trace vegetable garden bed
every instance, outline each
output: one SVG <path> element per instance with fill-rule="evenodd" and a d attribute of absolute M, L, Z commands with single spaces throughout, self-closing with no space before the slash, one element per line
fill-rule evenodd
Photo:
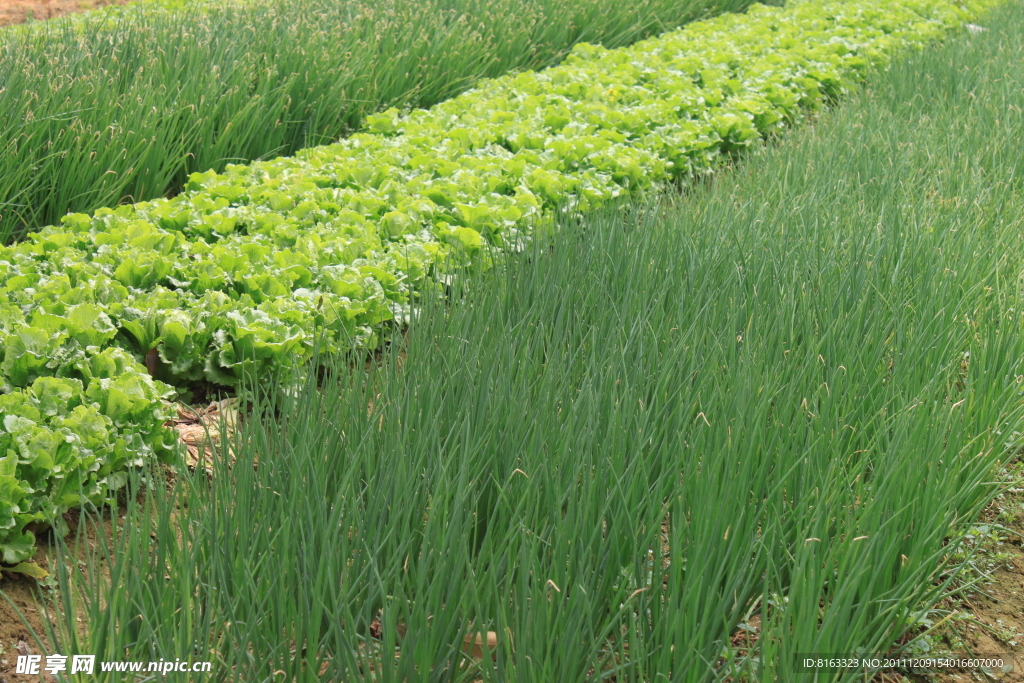
<path fill-rule="evenodd" d="M 627 4 L 603 0 L 402 0 L 339 2 L 330 0 L 148 0 L 2 31 L 0 40 L 0 243 L 58 220 L 68 212 L 90 212 L 103 207 L 179 193 L 192 172 L 296 151 L 300 148 L 333 141 L 359 127 L 365 116 L 388 106 L 428 106 L 465 90 L 482 78 L 557 63 L 576 42 L 587 41 L 617 47 L 710 13 L 744 8 L 751 0 L 641 0 Z"/>
<path fill-rule="evenodd" d="M 0 471 L 8 482 L 0 530 L 4 562 L 15 564 L 31 554 L 34 540 L 24 526 L 51 518 L 83 499 L 97 501 L 122 480 L 125 466 L 172 454 L 164 404 L 178 386 L 201 378 L 226 387 L 276 376 L 284 392 L 300 381 L 317 339 L 326 355 L 377 345 L 389 327 L 413 316 L 418 295 L 463 268 L 487 266 L 490 249 L 521 249 L 531 234 L 551 228 L 557 207 L 582 211 L 712 169 L 717 160 L 815 111 L 897 50 L 930 41 L 986 6 L 975 2 L 970 12 L 947 0 L 908 0 L 897 5 L 879 0 L 829 3 L 795 2 L 785 9 L 756 6 L 749 13 L 723 15 L 619 51 L 579 45 L 564 65 L 541 72 L 504 76 L 433 108 L 402 115 L 393 110 L 368 118 L 367 132 L 287 158 L 195 175 L 179 197 L 72 215 L 12 246 L 0 247 L 0 326 L 5 356 L 0 366 L 3 424 Z M 152 377 L 142 360 L 158 358 Z"/>
<path fill-rule="evenodd" d="M 116 533 L 109 574 L 55 564 L 65 611 L 50 641 L 112 658 L 217 658 L 217 678 L 322 677 L 332 680 L 417 680 L 429 672 L 456 680 L 621 680 L 800 679 L 799 654 L 882 651 L 919 625 L 965 564 L 954 558 L 968 524 L 996 492 L 990 472 L 1020 449 L 1020 192 L 1020 34 L 1008 29 L 930 52 L 907 51 L 945 36 L 995 3 L 962 5 L 940 1 L 806 3 L 719 17 L 620 51 L 580 46 L 562 67 L 496 79 L 430 110 L 372 115 L 363 134 L 286 158 L 194 176 L 181 196 L 75 216 L 0 251 L 4 447 L 9 491 L 33 489 L 11 507 L 10 562 L 33 550 L 22 526 L 137 481 L 134 465 L 171 457 L 164 400 L 196 379 L 253 389 L 258 404 L 209 479 L 182 471 L 173 491 L 151 490 Z M 867 75 L 873 89 L 776 150 L 759 142 L 846 94 Z M 753 150 L 742 166 L 684 198 L 637 209 L 636 201 L 713 172 L 740 150 Z M 363 369 L 337 364 L 347 351 L 377 348 L 380 362 Z M 408 340 L 385 346 L 388 330 L 408 323 Z M 901 50 L 905 64 L 882 76 L 875 71 Z M 460 645 L 490 643 L 473 656 Z"/>

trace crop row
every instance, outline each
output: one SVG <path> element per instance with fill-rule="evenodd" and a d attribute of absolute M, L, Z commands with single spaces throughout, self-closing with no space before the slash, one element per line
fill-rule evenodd
<path fill-rule="evenodd" d="M 950 0 L 793 2 L 783 9 L 755 6 L 746 15 L 723 15 L 620 51 L 580 45 L 562 67 L 494 79 L 452 101 L 406 115 L 392 110 L 368 119 L 368 132 L 286 158 L 193 175 L 187 191 L 177 197 L 71 216 L 16 245 L 0 248 L 0 334 L 5 350 L 0 377 L 7 402 L 28 406 L 52 376 L 72 380 L 62 390 L 111 420 L 114 429 L 136 429 L 156 452 L 164 448 L 158 428 L 122 426 L 111 408 L 89 400 L 94 383 L 133 382 L 129 398 L 140 404 L 132 419 L 149 412 L 159 425 L 159 399 L 171 385 L 201 379 L 223 386 L 270 376 L 311 357 L 315 340 L 328 352 L 376 345 L 388 321 L 402 322 L 410 317 L 417 292 L 465 265 L 486 264 L 488 248 L 519 249 L 533 231 L 549 228 L 558 209 L 587 210 L 656 185 L 710 170 L 715 160 L 808 115 L 839 95 L 870 67 L 882 65 L 896 48 L 928 42 L 991 2 L 973 2 L 967 10 Z M 9 485 L 21 482 L 20 468 L 47 465 L 7 423 L 28 426 L 5 409 L 0 447 L 18 468 Z M 24 519 L 40 519 L 40 509 L 9 493 L 2 543 L 8 563 L 24 557 L 7 541 L 22 533 Z M 113 347 L 128 351 L 116 376 L 89 375 L 85 369 Z M 33 422 L 38 429 L 53 432 L 64 408 Z M 106 450 L 91 465 L 98 474 L 114 456 Z M 64 478 L 78 465 L 51 473 Z M 146 357 L 153 380 L 139 361 Z M 23 421 L 37 415 L 25 407 Z"/>
<path fill-rule="evenodd" d="M 559 62 L 574 43 L 588 40 L 616 48 L 709 13 L 741 9 L 752 0 L 641 0 L 632 4 L 601 0 L 391 0 L 336 3 L 331 0 L 272 0 L 265 2 L 208 2 L 204 0 L 152 0 L 4 31 L 0 57 L 0 243 L 59 220 L 65 214 L 170 195 L 180 191 L 191 172 L 289 153 L 301 148 L 334 141 L 358 128 L 364 116 L 390 106 L 429 106 L 465 90 L 481 78 L 500 75 L 514 69 L 540 68 Z"/>
<path fill-rule="evenodd" d="M 100 659 L 185 661 L 213 651 L 215 680 L 421 681 L 429 678 L 527 683 L 605 679 L 623 683 L 737 681 L 860 683 L 879 678 L 873 669 L 808 673 L 805 653 L 873 652 L 943 655 L 945 643 L 926 627 L 948 613 L 944 599 L 978 580 L 978 515 L 1005 488 L 994 474 L 1022 449 L 1024 356 L 1020 161 L 1024 156 L 1024 3 L 1013 2 L 976 21 L 990 30 L 954 36 L 897 60 L 827 115 L 744 158 L 741 167 L 667 198 L 559 221 L 554 235 L 533 240 L 525 253 L 502 255 L 486 277 L 456 279 L 442 296 L 423 296 L 410 329 L 365 365 L 342 361 L 284 401 L 247 394 L 248 416 L 210 466 L 129 500 L 115 534 L 94 517 L 73 548 L 54 548 L 61 613 L 48 639 L 54 651 L 96 653 Z"/>
<path fill-rule="evenodd" d="M 217 0 L 131 0 L 125 4 L 105 5 L 72 13 L 64 16 L 64 20 L 81 27 L 98 18 L 111 20 L 142 8 L 148 11 L 173 10 L 189 10 L 211 4 Z M 45 23 L 51 19 L 43 18 L 37 18 L 29 14 L 24 22 L 0 27 L 0 32 L 21 33 L 34 31 L 45 32 L 51 25 Z"/>

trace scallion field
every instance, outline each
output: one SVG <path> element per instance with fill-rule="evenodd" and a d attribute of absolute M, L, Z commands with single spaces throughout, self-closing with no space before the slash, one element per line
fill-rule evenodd
<path fill-rule="evenodd" d="M 0 28 L 0 681 L 484 682 L 577 683 L 1016 681 L 1024 669 L 1024 3 L 1014 0 L 647 0 L 627 4 L 608 0 L 145 0 Z M 180 663 L 162 672 L 100 668 L 109 662 Z M 94 656 L 95 671 L 71 670 L 72 655 Z"/>

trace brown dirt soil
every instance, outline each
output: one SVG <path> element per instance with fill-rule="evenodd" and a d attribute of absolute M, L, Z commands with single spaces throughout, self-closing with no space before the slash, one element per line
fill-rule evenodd
<path fill-rule="evenodd" d="M 1018 462 L 1016 469 L 1017 482 L 988 507 L 979 522 L 1005 528 L 997 532 L 997 538 L 982 542 L 977 563 L 990 577 L 978 585 L 977 590 L 947 602 L 940 607 L 955 610 L 968 619 L 951 621 L 949 627 L 943 627 L 935 633 L 956 653 L 1000 653 L 1014 657 L 1014 668 L 1012 672 L 987 676 L 980 672 L 935 675 L 919 679 L 931 683 L 957 683 L 989 680 L 1004 683 L 1024 683 L 1024 464 Z"/>
<path fill-rule="evenodd" d="M 73 13 L 113 4 L 124 5 L 130 0 L 0 0 L 0 26 L 22 23 L 26 21 L 51 19 Z"/>
<path fill-rule="evenodd" d="M 52 578 L 39 581 L 23 574 L 0 570 L 0 683 L 54 682 L 54 678 L 46 673 L 41 676 L 27 676 L 14 674 L 18 654 L 55 654 L 54 649 L 47 640 L 43 614 L 39 610 L 40 593 L 49 603 L 47 609 L 52 610 L 56 594 L 55 589 L 50 587 Z M 51 569 L 49 556 L 56 550 L 51 531 L 40 531 L 38 535 L 38 549 L 31 561 L 48 571 Z M 73 548 L 80 523 L 80 515 L 77 509 L 63 515 L 70 531 L 64 540 Z M 95 523 L 89 523 L 81 530 L 90 549 L 96 547 Z M 106 534 L 111 533 L 111 520 L 109 515 L 105 515 L 102 521 Z M 22 616 L 31 629 L 25 627 Z M 17 607 L 17 612 L 11 605 L 12 601 Z"/>
<path fill-rule="evenodd" d="M 30 630 L 25 627 L 18 614 L 7 599 L 14 603 L 31 626 L 39 634 L 44 633 L 41 616 L 37 611 L 37 583 L 35 579 L 18 574 L 0 571 L 0 639 L 0 683 L 11 683 L 39 678 L 18 675 L 14 674 L 17 655 L 22 654 L 43 654 L 49 651 L 49 647 L 40 648 L 38 643 L 31 637 Z M 32 560 L 41 566 L 46 566 L 45 550 L 41 549 Z"/>

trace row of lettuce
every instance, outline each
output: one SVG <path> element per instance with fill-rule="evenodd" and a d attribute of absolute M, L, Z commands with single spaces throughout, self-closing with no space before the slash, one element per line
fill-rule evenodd
<path fill-rule="evenodd" d="M 191 173 L 290 154 L 313 145 L 331 143 L 359 129 L 365 117 L 391 106 L 426 107 L 459 94 L 483 78 L 554 65 L 580 40 L 618 48 L 709 14 L 744 9 L 750 0 L 488 0 L 142 0 L 4 30 L 0 44 L 0 243 L 10 243 L 73 212 L 90 213 L 102 207 L 178 194 Z"/>
<path fill-rule="evenodd" d="M 608 202 L 713 170 L 718 160 L 814 113 L 899 49 L 922 45 L 980 13 L 993 0 L 844 0 L 829 2 L 790 2 L 784 9 L 756 5 L 744 14 L 723 15 L 621 50 L 579 45 L 561 67 L 497 78 L 440 105 L 404 114 L 392 109 L 369 119 L 365 133 L 288 157 L 193 176 L 185 194 L 167 199 L 73 215 L 13 246 L 0 248 L 0 425 L 0 546 L 4 563 L 18 562 L 31 555 L 34 539 L 28 526 L 51 518 L 84 499 L 100 500 L 122 481 L 126 466 L 171 454 L 172 442 L 161 427 L 172 388 L 199 379 L 226 386 L 281 375 L 281 367 L 301 368 L 317 348 L 330 353 L 377 346 L 392 328 L 411 319 L 418 296 L 467 268 L 486 267 L 494 250 L 518 250 L 535 232 L 552 228 L 559 211 L 590 211 Z"/>

